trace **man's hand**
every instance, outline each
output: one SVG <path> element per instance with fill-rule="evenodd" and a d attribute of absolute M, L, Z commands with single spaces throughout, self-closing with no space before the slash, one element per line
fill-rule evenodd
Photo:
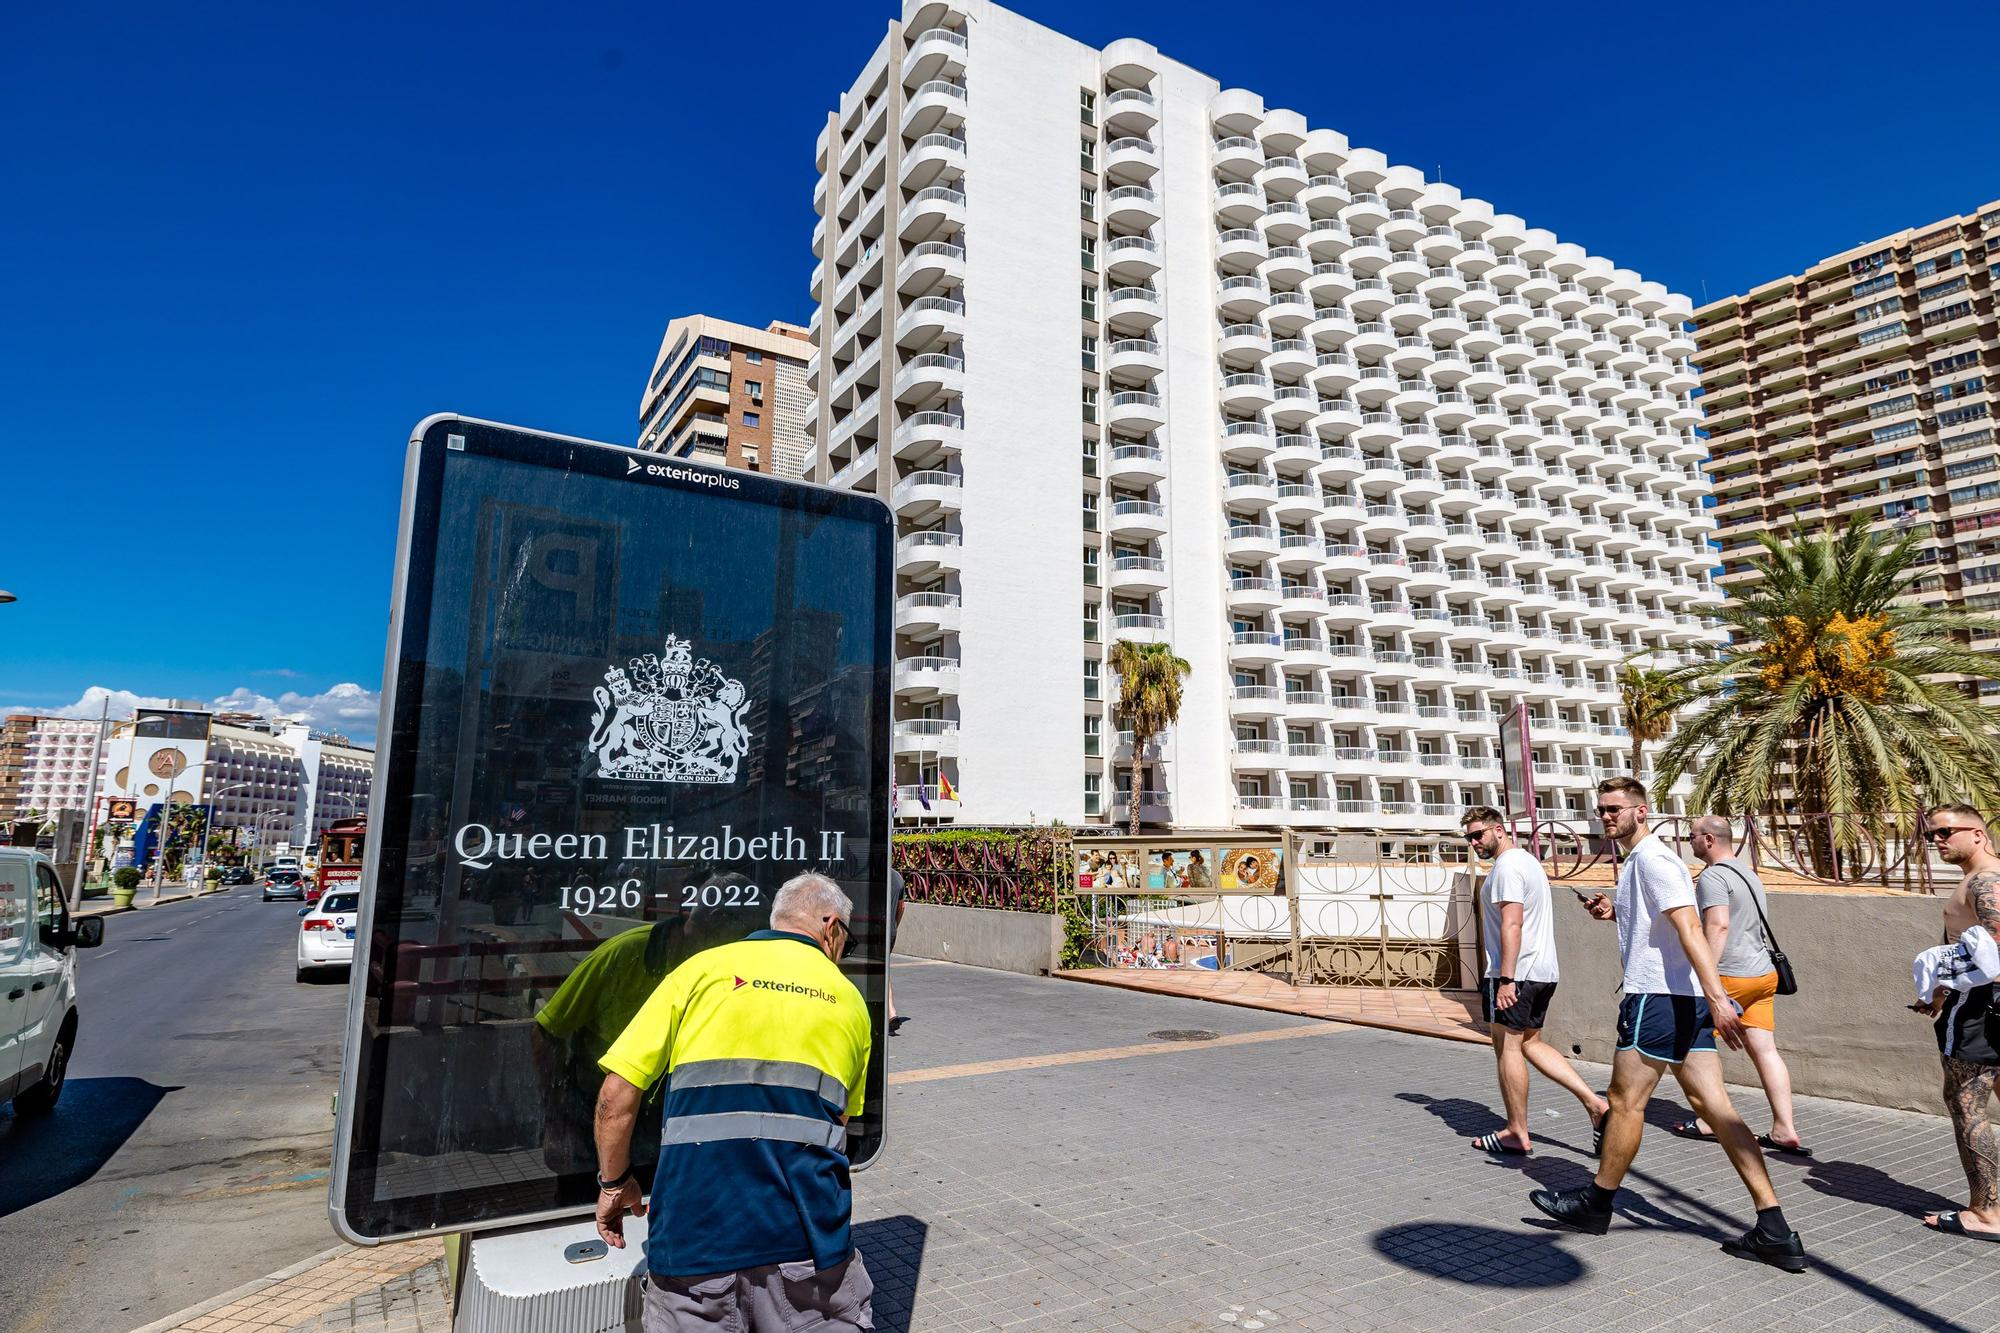
<path fill-rule="evenodd" d="M 1914 1012 L 1933 1018 L 1942 1013 L 1952 993 L 1948 987 L 1937 987 L 1927 1002 L 1912 1003 L 1907 1007 Z"/>
<path fill-rule="evenodd" d="M 1724 993 L 1720 996 L 1710 995 L 1708 999 L 1714 1029 L 1726 1045 L 1735 1050 L 1745 1049 L 1744 1028 L 1741 1020 L 1739 1006 Z"/>
<path fill-rule="evenodd" d="M 595 1218 L 598 1233 L 613 1249 L 624 1249 L 626 1244 L 621 1227 L 622 1218 L 628 1213 L 636 1217 L 643 1217 L 648 1213 L 637 1179 L 628 1179 L 616 1190 L 599 1190 Z"/>
<path fill-rule="evenodd" d="M 1510 981 L 1496 988 L 1494 1007 L 1496 1011 L 1511 1009 L 1516 1003 L 1518 998 L 1518 990 L 1516 982 Z"/>
<path fill-rule="evenodd" d="M 1596 919 L 1602 921 L 1608 921 L 1615 918 L 1615 907 L 1604 894 L 1599 893 L 1584 904 L 1587 911 Z"/>

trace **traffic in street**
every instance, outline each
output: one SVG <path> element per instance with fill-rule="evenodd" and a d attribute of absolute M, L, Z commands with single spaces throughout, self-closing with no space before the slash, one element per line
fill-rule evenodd
<path fill-rule="evenodd" d="M 54 1112 L 36 1117 L 0 1107 L 0 1307 L 15 1313 L 18 1331 L 135 1328 L 326 1249 L 333 1242 L 324 1202 L 347 995 L 346 968 L 317 965 L 300 976 L 301 903 L 262 900 L 262 880 L 205 896 L 107 916 L 102 947 L 77 951 L 79 1024 L 66 1084 Z"/>

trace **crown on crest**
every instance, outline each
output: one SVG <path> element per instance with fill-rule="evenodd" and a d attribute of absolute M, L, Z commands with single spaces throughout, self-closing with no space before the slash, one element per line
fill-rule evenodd
<path fill-rule="evenodd" d="M 690 642 L 669 634 L 665 641 L 660 659 L 660 667 L 665 688 L 674 691 L 685 691 L 693 662 Z"/>

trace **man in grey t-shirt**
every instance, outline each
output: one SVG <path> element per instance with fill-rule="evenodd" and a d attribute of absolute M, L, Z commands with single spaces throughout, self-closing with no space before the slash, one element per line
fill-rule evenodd
<path fill-rule="evenodd" d="M 1734 855 L 1730 820 L 1719 816 L 1704 816 L 1692 824 L 1690 847 L 1706 866 L 1695 885 L 1705 938 L 1717 958 L 1717 970 L 1731 999 L 1740 1007 L 1745 1049 L 1759 1075 L 1772 1111 L 1772 1129 L 1758 1139 L 1765 1148 L 1795 1156 L 1810 1156 L 1795 1127 L 1790 1073 L 1776 1045 L 1773 998 L 1777 990 L 1777 977 L 1765 930 L 1768 909 L 1761 880 L 1745 861 Z M 1698 1118 L 1671 1126 L 1672 1132 L 1685 1138 L 1713 1139 L 1708 1126 Z"/>

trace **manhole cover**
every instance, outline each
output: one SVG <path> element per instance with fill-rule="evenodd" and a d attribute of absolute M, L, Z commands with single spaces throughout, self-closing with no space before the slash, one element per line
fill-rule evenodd
<path fill-rule="evenodd" d="M 1164 1041 L 1197 1042 L 1216 1040 L 1220 1034 L 1212 1031 L 1189 1029 L 1170 1029 L 1155 1031 L 1148 1034 L 1152 1039 Z"/>

